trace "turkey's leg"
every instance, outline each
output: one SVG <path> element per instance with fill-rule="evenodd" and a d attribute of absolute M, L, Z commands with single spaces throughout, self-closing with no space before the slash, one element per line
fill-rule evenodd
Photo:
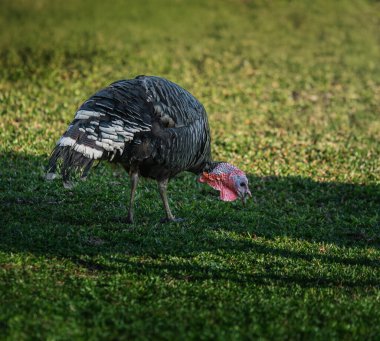
<path fill-rule="evenodd" d="M 161 198 L 162 199 L 166 215 L 166 218 L 162 219 L 161 223 L 162 222 L 175 222 L 182 221 L 182 219 L 178 218 L 176 219 L 173 215 L 170 209 L 167 196 L 167 191 L 168 179 L 164 179 L 166 180 L 158 181 L 158 186 Z"/>
<path fill-rule="evenodd" d="M 131 188 L 130 199 L 129 210 L 127 220 L 128 223 L 133 223 L 134 217 L 134 201 L 136 189 L 138 184 L 139 176 L 137 172 L 135 172 L 131 174 Z"/>

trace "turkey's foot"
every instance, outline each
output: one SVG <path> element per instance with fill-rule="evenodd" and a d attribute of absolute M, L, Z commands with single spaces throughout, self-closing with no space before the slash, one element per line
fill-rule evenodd
<path fill-rule="evenodd" d="M 124 219 L 124 222 L 128 224 L 133 224 L 134 222 L 134 221 L 133 217 L 129 217 L 128 215 L 128 217 Z"/>
<path fill-rule="evenodd" d="M 160 223 L 168 223 L 172 222 L 179 223 L 183 222 L 186 220 L 183 218 L 174 218 L 176 217 L 171 218 L 165 217 L 160 220 Z"/>
<path fill-rule="evenodd" d="M 132 224 L 134 223 L 134 219 L 129 217 L 118 217 L 113 220 L 118 223 L 128 224 Z"/>

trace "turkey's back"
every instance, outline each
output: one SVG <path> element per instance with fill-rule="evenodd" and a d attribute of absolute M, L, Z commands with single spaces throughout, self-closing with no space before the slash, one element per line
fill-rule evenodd
<path fill-rule="evenodd" d="M 210 142 L 210 134 L 207 115 L 203 106 L 195 97 L 179 86 L 163 78 L 150 76 L 140 76 L 134 79 L 118 81 L 94 94 L 79 108 L 73 121 L 67 130 L 58 142 L 49 164 L 50 169 L 55 170 L 56 162 L 60 156 L 64 159 L 63 167 L 68 169 L 82 165 L 92 165 L 91 161 L 96 159 L 107 160 L 120 163 L 127 169 L 138 169 L 143 176 L 159 179 L 172 177 L 179 172 L 186 170 L 200 172 L 205 163 L 211 161 Z M 70 159 L 80 161 L 75 164 L 70 164 Z"/>

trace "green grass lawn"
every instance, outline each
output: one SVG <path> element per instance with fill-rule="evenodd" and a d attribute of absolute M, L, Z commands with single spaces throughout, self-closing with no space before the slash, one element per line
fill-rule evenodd
<path fill-rule="evenodd" d="M 241 0 L 93 1 L 1 0 L 0 9 L 0 340 L 190 339 L 252 339 L 379 340 L 380 331 L 380 3 L 376 1 L 245 1 Z M 239 203 L 220 203 L 216 192 L 198 183 L 192 174 L 182 174 L 170 183 L 170 200 L 174 214 L 187 220 L 180 224 L 159 224 L 163 211 L 156 184 L 145 179 L 138 188 L 135 225 L 125 225 L 130 184 L 124 171 L 101 164 L 91 172 L 89 180 L 68 191 L 58 182 L 43 181 L 44 166 L 55 143 L 70 122 L 78 106 L 95 91 L 118 79 L 132 78 L 140 74 L 164 76 L 187 89 L 201 101 L 208 112 L 213 138 L 213 158 L 230 162 L 248 172 L 253 198 L 244 209 Z"/>

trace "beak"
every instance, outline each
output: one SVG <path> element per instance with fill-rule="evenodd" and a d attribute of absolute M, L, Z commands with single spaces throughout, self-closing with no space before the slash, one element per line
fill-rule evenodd
<path fill-rule="evenodd" d="M 252 195 L 249 189 L 248 188 L 247 192 L 244 193 L 240 196 L 243 207 L 244 206 L 246 205 L 246 200 L 247 202 L 248 197 L 252 197 Z"/>

